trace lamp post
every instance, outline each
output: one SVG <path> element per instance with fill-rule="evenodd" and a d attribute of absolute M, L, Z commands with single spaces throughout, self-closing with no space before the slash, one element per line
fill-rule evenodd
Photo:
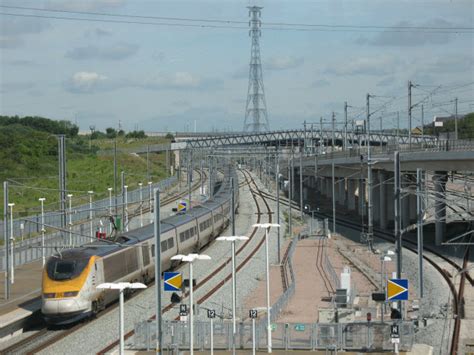
<path fill-rule="evenodd" d="M 124 354 L 124 296 L 123 294 L 125 289 L 145 289 L 147 286 L 141 283 L 118 282 L 120 283 L 103 283 L 97 286 L 97 289 L 104 289 L 119 290 L 119 337 L 120 341 L 119 354 L 122 355 Z"/>
<path fill-rule="evenodd" d="M 152 181 L 148 181 L 149 193 L 149 208 L 150 212 L 151 224 L 153 221 L 153 213 L 152 196 Z"/>
<path fill-rule="evenodd" d="M 266 223 L 262 224 L 254 224 L 253 227 L 261 228 L 265 229 L 265 242 L 266 264 L 266 287 L 267 309 L 267 347 L 268 353 L 272 353 L 271 330 L 271 321 L 270 312 L 271 308 L 270 303 L 270 296 L 269 263 L 268 240 L 268 232 L 269 228 L 274 227 L 280 228 L 280 224 Z"/>
<path fill-rule="evenodd" d="M 41 204 L 41 226 L 42 244 L 41 242 L 42 250 L 42 264 L 44 268 L 45 262 L 45 234 L 44 215 L 44 201 L 47 199 L 43 198 L 39 198 L 39 200 Z"/>
<path fill-rule="evenodd" d="M 238 241 L 248 240 L 249 238 L 246 236 L 222 236 L 217 238 L 218 241 L 226 241 L 231 242 L 231 247 L 232 269 L 232 312 L 233 332 L 232 343 L 233 353 L 235 353 L 235 346 L 236 324 L 236 272 L 235 249 L 235 242 Z"/>
<path fill-rule="evenodd" d="M 69 201 L 69 220 L 68 225 L 69 223 L 69 244 L 72 245 L 72 199 L 73 195 L 72 194 L 68 194 L 67 196 Z"/>
<path fill-rule="evenodd" d="M 112 215 L 112 192 L 113 188 L 111 187 L 110 187 L 107 189 L 109 193 L 109 213 L 111 217 Z M 112 223 L 110 218 L 109 223 L 109 234 L 112 234 Z"/>
<path fill-rule="evenodd" d="M 381 267 L 381 289 L 385 294 L 385 285 L 384 280 L 385 270 L 384 265 L 385 267 L 385 262 L 392 261 L 392 259 L 393 258 L 389 257 L 396 254 L 392 251 L 390 250 L 385 254 L 381 256 L 380 255 Z M 381 310 L 381 318 L 382 324 L 384 321 L 384 316 L 385 304 L 383 304 Z"/>
<path fill-rule="evenodd" d="M 179 254 L 172 257 L 171 256 L 171 260 L 178 260 L 184 262 L 188 262 L 189 266 L 189 296 L 190 294 L 189 300 L 190 306 L 189 304 L 190 312 L 190 323 L 189 327 L 190 331 L 190 355 L 194 355 L 193 322 L 193 262 L 196 260 L 210 260 L 211 258 L 210 256 L 201 254 L 201 255 L 197 254 L 193 254 L 183 255 Z"/>
<path fill-rule="evenodd" d="M 92 201 L 92 197 L 94 192 L 92 191 L 88 191 L 89 197 L 89 210 L 90 228 L 90 237 L 93 238 L 93 218 Z"/>
<path fill-rule="evenodd" d="M 13 208 L 15 205 L 15 203 L 8 203 L 8 207 L 10 208 L 10 245 L 11 251 L 10 249 L 11 257 L 10 259 L 11 263 L 10 267 L 11 269 L 11 284 L 14 284 L 14 261 L 15 257 L 14 252 L 14 242 L 13 221 Z"/>
<path fill-rule="evenodd" d="M 129 232 L 128 231 L 128 192 L 127 194 L 128 186 L 126 185 L 124 185 L 124 199 L 125 217 L 124 225 L 125 227 L 125 231 Z"/>
<path fill-rule="evenodd" d="M 143 199 L 142 186 L 143 186 L 142 182 L 139 182 L 138 185 L 139 185 L 140 201 L 140 227 L 143 227 Z"/>

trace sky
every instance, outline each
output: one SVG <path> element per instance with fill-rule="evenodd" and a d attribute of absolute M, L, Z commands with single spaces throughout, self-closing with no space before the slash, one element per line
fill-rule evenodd
<path fill-rule="evenodd" d="M 396 111 L 400 116 L 400 127 L 407 127 L 408 81 L 413 81 L 412 96 L 414 123 L 421 124 L 421 107 L 423 103 L 425 123 L 434 117 L 454 114 L 454 99 L 458 97 L 458 113 L 474 112 L 474 2 L 470 0 L 405 0 L 233 1 L 229 0 L 209 1 L 76 0 L 0 0 L 0 115 L 34 115 L 76 122 L 83 132 L 92 127 L 103 131 L 106 127 L 152 131 L 198 130 L 241 131 L 244 123 L 250 53 L 247 5 L 261 5 L 262 34 L 260 40 L 263 75 L 269 123 L 272 130 L 303 127 L 303 121 L 320 123 L 321 116 L 327 125 L 334 110 L 338 125 L 344 120 L 343 105 L 347 100 L 349 120 L 362 119 L 365 114 L 366 94 L 370 94 L 372 124 L 386 128 L 396 127 Z M 207 22 L 201 20 L 242 21 L 238 24 Z M 452 27 L 463 29 L 448 32 L 436 29 Z M 7 6 L 37 8 L 36 10 L 11 8 Z M 305 26 L 301 24 L 326 25 L 330 27 Z M 432 30 L 408 29 L 421 26 Z M 294 25 L 269 25 L 265 23 L 281 23 Z M 201 21 L 185 21 L 176 19 L 197 19 Z M 404 30 L 395 32 L 393 26 Z M 37 9 L 58 10 L 48 12 Z"/>

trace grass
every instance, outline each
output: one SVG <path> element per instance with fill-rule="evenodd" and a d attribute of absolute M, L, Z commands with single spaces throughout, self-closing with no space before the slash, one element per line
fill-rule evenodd
<path fill-rule="evenodd" d="M 149 137 L 142 139 L 127 139 L 123 137 L 117 137 L 117 149 L 126 148 L 132 148 L 143 147 L 147 145 L 160 144 L 170 143 L 170 139 L 162 137 Z M 114 139 L 98 139 L 96 140 L 92 140 L 92 144 L 102 149 L 114 149 Z"/>
<path fill-rule="evenodd" d="M 45 211 L 59 210 L 58 171 L 57 156 L 41 156 L 39 165 L 34 169 L 29 168 L 29 164 L 10 164 L 8 170 L 3 171 L 2 178 L 10 180 L 9 201 L 15 203 L 14 212 L 14 218 L 37 214 L 40 210 L 39 197 L 45 197 Z M 80 205 L 89 202 L 87 191 L 94 191 L 94 200 L 108 197 L 108 187 L 113 187 L 114 177 L 113 156 L 78 153 L 67 151 L 67 188 L 69 193 L 73 194 L 72 205 Z M 139 182 L 147 183 L 147 168 L 146 157 L 123 153 L 117 153 L 118 169 L 118 177 L 117 186 L 120 194 L 121 186 L 121 171 L 125 172 L 125 180 L 130 190 L 137 188 Z M 167 177 L 165 153 L 149 153 L 151 180 L 156 182 Z M 118 139 L 118 148 L 128 148 L 170 142 L 160 137 L 154 137 L 142 140 L 132 139 Z M 103 149 L 113 147 L 113 140 L 92 140 L 93 144 Z M 0 211 L 3 217 L 3 202 L 0 207 Z M 3 201 L 3 187 L 0 194 Z"/>

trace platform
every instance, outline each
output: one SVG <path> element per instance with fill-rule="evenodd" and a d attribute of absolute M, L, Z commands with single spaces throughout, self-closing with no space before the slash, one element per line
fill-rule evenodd
<path fill-rule="evenodd" d="M 12 334 L 18 330 L 24 327 L 27 321 L 31 316 L 40 311 L 41 305 L 41 297 L 40 299 L 41 290 L 42 260 L 22 265 L 15 268 L 14 277 L 14 283 L 11 287 L 10 298 L 7 300 L 5 296 L 5 273 L 0 274 L 0 339 Z"/>

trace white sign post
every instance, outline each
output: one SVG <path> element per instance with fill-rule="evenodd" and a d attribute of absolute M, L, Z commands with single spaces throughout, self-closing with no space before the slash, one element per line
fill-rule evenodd
<path fill-rule="evenodd" d="M 211 309 L 208 309 L 207 311 L 207 315 L 210 320 L 210 339 L 211 355 L 215 354 L 214 353 L 214 349 L 213 332 L 213 319 L 214 319 L 216 314 L 215 310 Z"/>
<path fill-rule="evenodd" d="M 256 319 L 258 315 L 258 311 L 255 309 L 251 309 L 249 312 L 249 316 L 252 320 L 252 351 L 253 355 L 257 354 L 256 353 L 256 340 L 255 319 Z"/>
<path fill-rule="evenodd" d="M 391 327 L 391 341 L 393 345 L 394 343 L 394 352 L 395 354 L 399 354 L 399 346 L 400 340 L 399 325 L 397 324 L 392 324 Z"/>

